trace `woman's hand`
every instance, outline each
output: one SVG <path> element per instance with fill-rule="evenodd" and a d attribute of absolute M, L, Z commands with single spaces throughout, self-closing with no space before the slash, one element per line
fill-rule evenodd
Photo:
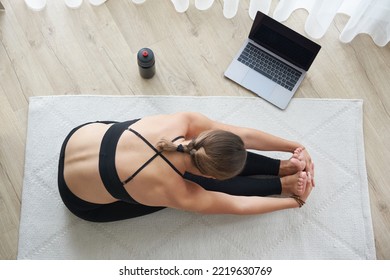
<path fill-rule="evenodd" d="M 315 187 L 314 176 L 314 164 L 309 153 L 308 152 L 306 148 L 302 147 L 302 153 L 305 159 L 306 163 L 304 171 L 305 171 L 309 174 L 311 178 L 310 179 L 312 187 Z"/>
<path fill-rule="evenodd" d="M 307 180 L 306 187 L 304 192 L 300 197 L 305 203 L 310 194 L 313 188 L 313 183 L 312 185 L 313 180 L 312 175 L 310 172 L 307 172 Z"/>

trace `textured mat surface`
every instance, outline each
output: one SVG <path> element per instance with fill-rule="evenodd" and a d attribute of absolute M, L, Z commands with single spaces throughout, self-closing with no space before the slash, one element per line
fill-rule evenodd
<path fill-rule="evenodd" d="M 70 96 L 42 97 L 30 98 L 19 243 L 18 259 L 376 259 L 365 163 L 362 121 L 362 100 L 293 99 L 286 111 L 281 111 L 258 98 L 238 97 L 155 97 Z M 263 215 L 245 216 L 223 215 L 203 215 L 168 209 L 141 218 L 105 224 L 90 223 L 74 217 L 65 207 L 60 199 L 56 184 L 58 155 L 63 139 L 72 128 L 87 121 L 104 120 L 127 120 L 151 114 L 169 113 L 188 110 L 201 112 L 212 118 L 228 123 L 256 128 L 303 143 L 309 150 L 316 164 L 316 187 L 304 208 L 287 210 Z M 289 158 L 287 153 L 264 153 L 278 158 Z"/>

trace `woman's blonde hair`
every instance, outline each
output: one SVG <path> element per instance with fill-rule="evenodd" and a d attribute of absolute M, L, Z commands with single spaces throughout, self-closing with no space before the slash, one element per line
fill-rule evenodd
<path fill-rule="evenodd" d="M 204 175 L 208 175 L 220 180 L 231 178 L 239 174 L 244 167 L 246 160 L 247 153 L 241 138 L 235 134 L 224 130 L 209 130 L 201 133 L 196 138 L 192 139 L 188 145 L 177 145 L 166 139 L 161 139 L 156 146 L 158 150 L 171 152 L 176 151 L 182 152 L 190 154 L 192 162 L 197 169 Z"/>

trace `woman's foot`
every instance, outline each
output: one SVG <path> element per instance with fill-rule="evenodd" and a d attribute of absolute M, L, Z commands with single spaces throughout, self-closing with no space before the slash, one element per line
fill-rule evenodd
<path fill-rule="evenodd" d="M 306 165 L 306 160 L 303 153 L 302 154 L 303 148 L 297 148 L 294 152 L 292 157 L 288 160 L 282 160 L 280 166 L 279 172 L 279 176 L 282 177 L 295 174 L 299 171 L 303 171 L 305 169 Z"/>
<path fill-rule="evenodd" d="M 294 194 L 299 196 L 303 194 L 304 194 L 307 182 L 307 176 L 306 172 L 300 171 L 297 172 L 297 173 L 293 175 L 287 176 L 281 178 L 282 190 L 282 194 L 287 194 L 289 195 Z"/>

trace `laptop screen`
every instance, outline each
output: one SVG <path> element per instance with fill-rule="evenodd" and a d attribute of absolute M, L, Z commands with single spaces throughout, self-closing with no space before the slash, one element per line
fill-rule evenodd
<path fill-rule="evenodd" d="M 303 36 L 275 20 L 260 12 L 257 12 L 249 37 L 251 39 L 268 50 L 272 52 L 293 64 L 307 71 L 310 67 L 321 47 L 321 46 Z"/>

